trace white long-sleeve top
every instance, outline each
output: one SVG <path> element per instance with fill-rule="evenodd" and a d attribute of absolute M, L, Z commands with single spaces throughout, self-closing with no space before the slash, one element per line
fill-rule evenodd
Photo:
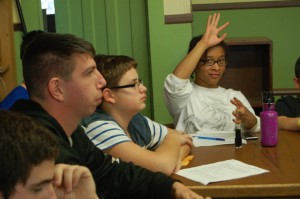
<path fill-rule="evenodd" d="M 231 113 L 237 108 L 229 101 L 235 97 L 241 101 L 247 109 L 255 115 L 254 111 L 247 99 L 240 91 L 236 91 L 232 89 L 226 89 L 221 87 L 215 88 L 207 88 L 199 86 L 187 79 L 181 79 L 170 73 L 165 79 L 164 90 L 164 98 L 168 109 L 174 119 L 174 125 L 177 130 L 192 133 L 198 131 L 227 131 L 234 130 L 235 124 L 233 121 L 234 117 Z M 260 118 L 256 116 L 257 118 L 257 124 L 251 129 L 248 131 L 253 132 L 260 131 Z"/>

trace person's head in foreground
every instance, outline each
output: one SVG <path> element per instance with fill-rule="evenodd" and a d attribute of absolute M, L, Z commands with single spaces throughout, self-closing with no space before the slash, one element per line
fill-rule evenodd
<path fill-rule="evenodd" d="M 37 125 L 34 121 L 27 117 L 13 112 L 5 111 L 0 111 L 0 119 L 1 123 L 0 128 L 0 190 L 0 198 L 6 199 L 47 198 L 56 198 L 52 182 L 54 174 L 54 170 L 55 164 L 54 159 L 57 157 L 59 150 L 57 141 L 47 129 L 41 126 Z"/>

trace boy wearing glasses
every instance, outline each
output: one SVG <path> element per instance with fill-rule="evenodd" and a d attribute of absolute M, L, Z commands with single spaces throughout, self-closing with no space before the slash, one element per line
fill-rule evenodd
<path fill-rule="evenodd" d="M 138 165 L 153 171 L 159 171 L 169 175 L 178 170 L 181 165 L 181 161 L 189 152 L 192 145 L 192 141 L 190 136 L 175 131 L 153 121 L 139 113 L 145 108 L 146 94 L 147 89 L 139 78 L 137 71 L 137 62 L 132 58 L 125 56 L 96 55 L 95 59 L 97 67 L 100 72 L 106 80 L 107 84 L 103 90 L 103 102 L 92 116 L 84 119 L 83 124 L 85 127 L 86 133 L 96 146 L 101 149 L 106 153 L 127 162 L 131 161 Z"/>
<path fill-rule="evenodd" d="M 169 111 L 174 119 L 174 124 L 177 130 L 184 131 L 188 133 L 193 133 L 197 131 L 223 131 L 234 130 L 236 124 L 241 124 L 244 129 L 251 132 L 255 132 L 260 130 L 260 120 L 255 114 L 251 106 L 245 97 L 241 92 L 230 89 L 226 89 L 219 86 L 219 82 L 225 71 L 228 58 L 227 47 L 223 41 L 227 34 L 218 37 L 218 34 L 230 24 L 228 22 L 219 27 L 218 24 L 220 18 L 220 14 L 215 14 L 212 16 L 210 15 L 207 22 L 206 31 L 203 36 L 194 37 L 190 43 L 189 52 L 172 73 L 167 76 L 164 87 L 164 93 L 165 101 Z M 195 72 L 195 77 L 194 82 L 190 82 L 189 78 Z"/>

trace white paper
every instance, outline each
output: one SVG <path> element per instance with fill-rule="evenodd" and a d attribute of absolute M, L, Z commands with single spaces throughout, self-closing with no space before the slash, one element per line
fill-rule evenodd
<path fill-rule="evenodd" d="M 211 146 L 222 145 L 231 144 L 235 144 L 235 131 L 217 131 L 215 132 L 198 132 L 193 134 L 189 134 L 193 137 L 193 143 L 195 147 L 204 146 Z M 226 140 L 224 141 L 216 140 L 200 139 L 195 136 L 202 136 L 219 138 L 223 138 Z M 247 141 L 243 139 L 242 140 L 242 144 L 247 144 Z"/>
<path fill-rule="evenodd" d="M 244 163 L 237 160 L 231 159 L 233 160 L 228 160 L 214 163 L 200 166 L 186 169 L 179 170 L 176 174 L 201 183 L 205 185 L 209 184 L 207 183 L 229 180 L 234 179 L 241 178 L 253 175 L 261 174 L 269 171 L 258 167 L 247 164 Z"/>

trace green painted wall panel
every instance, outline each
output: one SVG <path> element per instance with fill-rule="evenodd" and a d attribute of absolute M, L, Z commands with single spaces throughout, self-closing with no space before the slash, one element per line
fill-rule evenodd
<path fill-rule="evenodd" d="M 94 46 L 98 54 L 120 54 L 130 56 L 136 59 L 139 65 L 138 69 L 141 77 L 148 88 L 150 86 L 149 82 L 148 51 L 146 17 L 146 10 L 145 1 L 135 0 L 76 0 L 73 5 L 73 1 L 68 0 L 64 1 L 55 1 L 56 11 L 56 16 L 57 32 L 71 33 L 81 37 L 91 42 Z M 144 115 L 151 117 L 151 99 L 149 94 L 148 96 L 146 108 L 143 112 Z"/>
<path fill-rule="evenodd" d="M 43 20 L 42 13 L 41 4 L 40 0 L 32 0 L 28 1 L 21 1 L 21 5 L 24 18 L 27 29 L 28 32 L 32 30 L 36 30 L 40 29 L 43 30 Z"/>
<path fill-rule="evenodd" d="M 164 102 L 163 95 L 163 85 L 165 77 L 170 73 L 171 73 L 178 63 L 183 57 L 187 50 L 188 42 L 192 36 L 191 25 L 190 23 L 180 24 L 170 24 L 166 25 L 164 22 L 163 6 L 163 2 L 160 0 L 147 0 L 148 11 L 149 35 L 150 56 L 150 60 L 151 64 L 150 67 L 152 79 L 152 84 L 153 88 L 152 92 L 154 120 L 161 123 L 172 123 L 172 119 L 167 110 Z"/>
<path fill-rule="evenodd" d="M 292 79 L 294 75 L 294 67 L 296 60 L 300 55 L 300 26 L 298 25 L 298 19 L 300 19 L 300 7 L 290 7 L 288 8 L 277 8 L 257 9 L 235 10 L 231 10 L 221 11 L 221 24 L 228 20 L 231 24 L 226 30 L 228 37 L 238 37 L 261 36 L 265 36 L 269 38 L 273 41 L 273 88 L 295 87 L 293 85 Z M 193 26 L 193 36 L 203 32 L 206 21 L 208 15 L 213 13 L 213 11 L 209 12 L 195 12 L 193 15 L 194 19 Z"/>
<path fill-rule="evenodd" d="M 147 95 L 146 108 L 141 112 L 145 115 L 152 118 L 152 97 L 151 93 L 152 87 L 150 80 L 150 72 L 148 54 L 149 54 L 148 45 L 147 17 L 146 12 L 146 6 L 145 1 L 137 0 L 130 0 L 130 8 L 131 30 L 132 52 L 132 56 L 137 60 L 138 64 L 138 72 L 140 77 L 143 81 L 144 84 L 147 88 Z"/>
<path fill-rule="evenodd" d="M 97 53 L 102 54 L 108 54 L 107 30 L 106 16 L 106 12 L 105 1 L 103 0 L 87 0 L 82 2 L 83 14 L 83 24 L 84 38 L 91 42 L 94 46 Z"/>
<path fill-rule="evenodd" d="M 22 36 L 23 32 L 17 31 L 18 32 L 14 32 L 14 41 L 15 51 L 16 63 L 17 79 L 17 83 L 20 84 L 23 80 L 22 67 L 22 63 L 20 57 L 20 48 L 22 40 Z"/>
<path fill-rule="evenodd" d="M 55 16 L 56 28 L 56 32 L 61 33 L 69 33 L 82 37 L 84 36 L 83 32 L 83 20 L 82 7 L 81 0 L 62 0 L 64 1 L 59 0 L 55 0 Z"/>
<path fill-rule="evenodd" d="M 300 17 L 300 7 L 290 7 L 288 8 L 245 9 L 241 10 L 233 10 L 219 11 L 222 16 L 220 23 L 227 21 L 231 23 L 227 30 L 229 37 L 239 37 L 266 36 L 273 40 L 273 88 L 293 87 L 292 81 L 294 64 L 298 56 L 300 56 L 300 26 L 296 25 L 297 21 Z M 163 102 L 162 92 L 164 79 L 168 73 L 170 73 L 186 53 L 188 47 L 188 43 L 191 37 L 203 33 L 208 15 L 214 13 L 214 11 L 199 11 L 193 13 L 193 20 L 192 27 L 188 24 L 178 24 L 168 25 L 164 24 L 163 13 L 163 2 L 156 0 L 147 1 L 148 9 L 149 27 L 150 49 L 151 70 L 153 83 L 153 95 L 154 119 L 159 122 L 164 123 L 171 123 L 172 119 L 169 114 Z"/>
<path fill-rule="evenodd" d="M 26 26 L 27 32 L 34 30 L 43 30 L 43 20 L 42 13 L 41 4 L 40 0 L 32 0 L 28 1 L 20 1 L 21 6 L 24 19 Z M 14 42 L 16 59 L 17 83 L 20 84 L 23 80 L 22 68 L 22 64 L 20 58 L 20 47 L 21 45 L 23 32 L 19 31 L 15 31 L 14 34 Z"/>

